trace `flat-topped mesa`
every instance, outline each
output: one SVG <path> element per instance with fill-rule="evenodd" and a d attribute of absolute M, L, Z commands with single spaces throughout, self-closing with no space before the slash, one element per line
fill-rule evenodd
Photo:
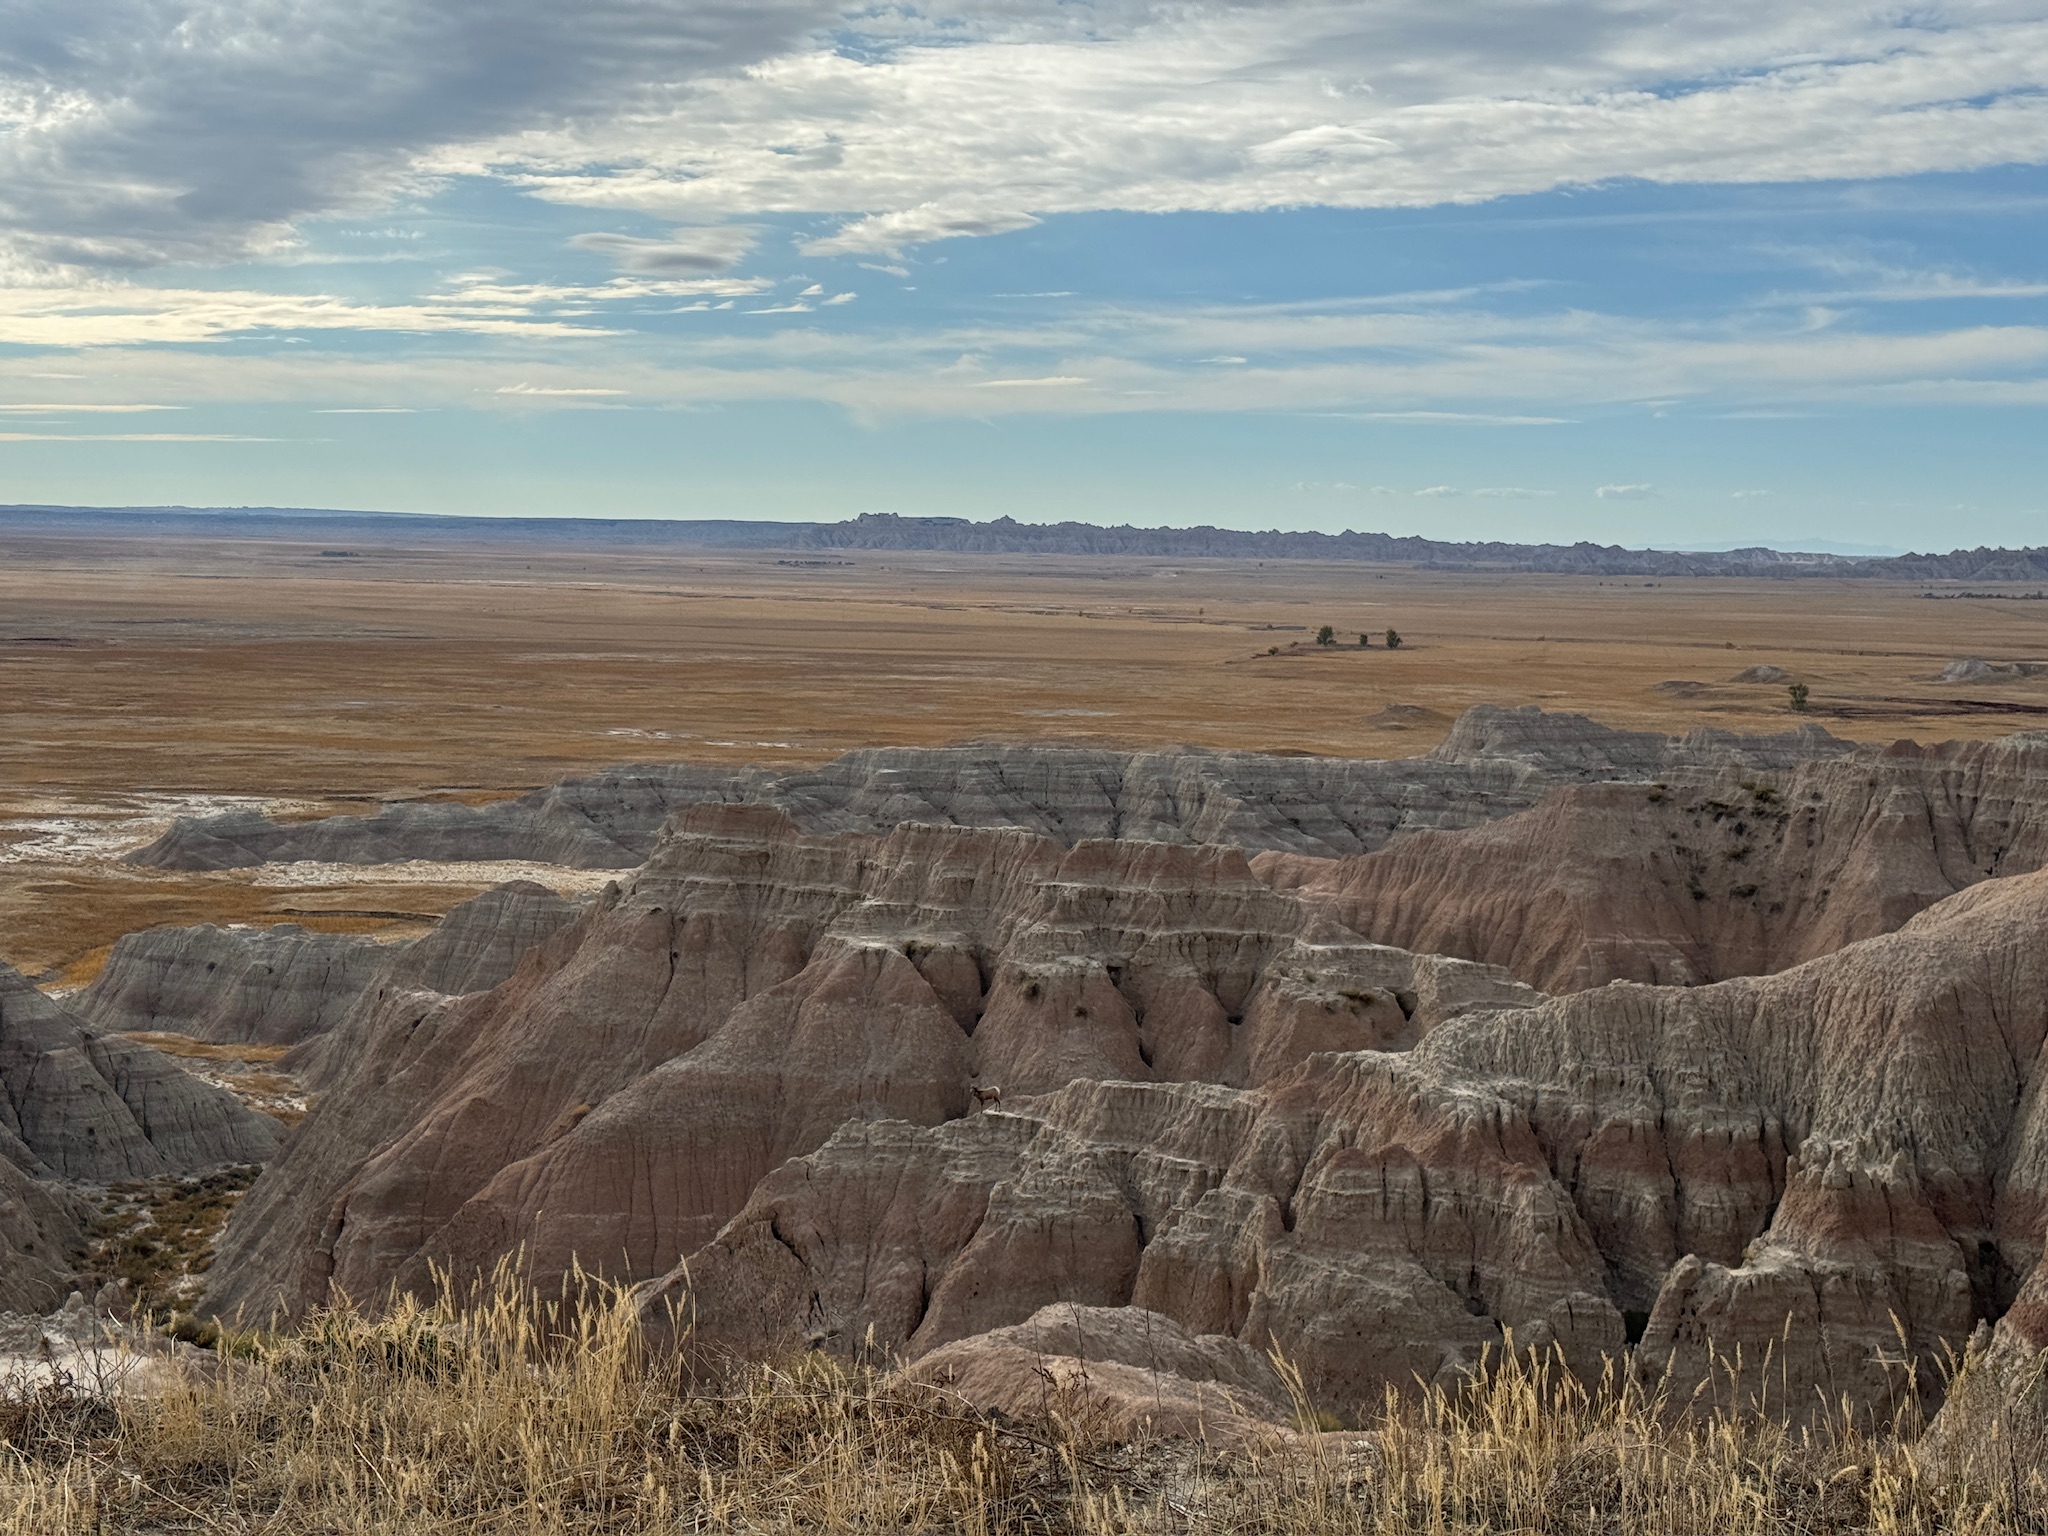
<path fill-rule="evenodd" d="M 1536 1000 L 1492 969 L 1395 955 L 1332 929 L 1254 879 L 1236 849 L 1124 842 L 1060 843 L 1017 830 L 901 825 L 885 837 L 807 834 L 774 807 L 700 805 L 681 814 L 633 881 L 533 951 L 494 992 L 455 999 L 397 989 L 351 1023 L 332 1088 L 230 1224 L 210 1305 L 250 1315 L 428 1281 L 433 1263 L 475 1273 L 519 1249 L 545 1274 L 572 1262 L 634 1279 L 657 1275 L 719 1230 L 773 1166 L 815 1148 L 850 1118 L 940 1123 L 968 1113 L 973 1086 L 1012 1096 L 1082 1078 L 1250 1080 L 1284 1070 L 1312 1050 L 1410 1040 L 1462 1007 Z"/>
<path fill-rule="evenodd" d="M 1784 773 L 1808 762 L 1853 755 L 1869 750 L 1835 737 L 1810 720 L 1782 734 L 1748 735 L 1701 727 L 1682 736 L 1612 729 L 1582 714 L 1544 711 L 1533 705 L 1516 708 L 1477 704 L 1461 714 L 1427 758 L 1444 763 L 1523 762 L 1552 782 L 1566 782 L 1573 778 L 1602 781 L 1692 781 L 1718 774 Z"/>
<path fill-rule="evenodd" d="M 1705 731 L 1681 738 L 1612 731 L 1583 717 L 1479 706 L 1462 716 L 1444 745 L 1418 758 L 1386 761 L 1181 749 L 1146 752 L 1004 743 L 863 749 L 816 769 L 782 776 L 680 764 L 612 769 L 489 806 L 396 802 L 371 815 L 281 825 L 250 811 L 185 820 L 128 859 L 154 868 L 211 869 L 294 861 L 377 863 L 413 860 L 523 860 L 593 868 L 628 868 L 643 860 L 668 816 L 693 804 L 746 802 L 779 806 L 808 831 L 884 833 L 901 823 L 1021 828 L 1069 845 L 1092 838 L 1226 844 L 1328 857 L 1368 852 L 1411 830 L 1473 827 L 1527 808 L 1551 786 L 1597 780 L 1705 781 L 1717 775 L 1781 771 L 1800 761 L 1857 751 L 1812 726 L 1780 736 L 1744 737 Z"/>

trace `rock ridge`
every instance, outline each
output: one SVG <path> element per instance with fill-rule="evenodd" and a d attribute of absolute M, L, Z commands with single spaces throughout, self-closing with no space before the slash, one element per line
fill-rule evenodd
<path fill-rule="evenodd" d="M 249 811 L 182 820 L 128 860 L 151 868 L 235 869 L 273 862 L 377 863 L 410 860 L 523 860 L 591 868 L 630 868 L 644 860 L 669 816 L 697 803 L 756 803 L 779 807 L 809 831 L 886 833 L 901 822 L 1020 828 L 1070 844 L 1091 838 L 1210 843 L 1322 856 L 1363 854 L 1416 830 L 1470 828 L 1528 808 L 1558 784 L 1637 778 L 1692 782 L 1786 770 L 1798 762 L 1863 752 L 1814 726 L 1767 737 L 1698 730 L 1683 738 L 1612 730 L 1582 716 L 1479 705 L 1462 716 L 1443 745 L 1421 757 L 1388 761 L 1291 757 L 1185 748 L 1142 752 L 1005 743 L 858 750 L 818 769 L 774 777 L 759 769 L 732 771 L 687 764 L 626 766 L 571 780 L 514 800 L 482 806 L 396 803 L 370 816 L 281 824 Z"/>

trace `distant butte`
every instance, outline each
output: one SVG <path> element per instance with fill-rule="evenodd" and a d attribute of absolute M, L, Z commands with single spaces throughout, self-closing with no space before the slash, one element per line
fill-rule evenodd
<path fill-rule="evenodd" d="M 702 520 L 477 517 L 283 508 L 92 507 L 0 506 L 0 534 L 115 537 L 283 538 L 328 544 L 366 538 L 387 546 L 481 544 L 604 550 L 675 548 L 786 551 L 900 551 L 1364 562 L 1432 570 L 1651 577 L 1694 576 L 2016 582 L 2048 580 L 2048 546 L 2022 549 L 1985 548 L 1884 558 L 1752 546 L 1716 552 L 1664 551 L 1580 542 L 1567 545 L 1444 541 L 1371 532 L 1256 531 L 1214 527 L 1150 528 L 1069 522 L 1045 524 L 870 513 L 839 523 Z M 783 560 L 786 566 L 840 564 L 836 561 Z M 322 549 L 323 556 L 348 555 L 352 551 Z"/>

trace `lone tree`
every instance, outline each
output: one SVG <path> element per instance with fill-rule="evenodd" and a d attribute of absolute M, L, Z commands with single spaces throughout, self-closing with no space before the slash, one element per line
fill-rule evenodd
<path fill-rule="evenodd" d="M 1385 642 L 1388 649 L 1397 651 L 1403 644 L 1402 638 L 1396 630 L 1389 628 L 1386 632 L 1386 638 Z"/>
<path fill-rule="evenodd" d="M 1318 646 L 1331 646 L 1334 642 L 1334 630 L 1331 625 L 1325 624 L 1318 631 L 1315 638 Z"/>
<path fill-rule="evenodd" d="M 1801 681 L 1789 684 L 1790 706 L 1794 712 L 1805 712 L 1808 708 L 1809 687 Z"/>
<path fill-rule="evenodd" d="M 1368 633 L 1362 632 L 1359 635 L 1359 644 L 1360 648 L 1370 648 L 1370 638 Z"/>

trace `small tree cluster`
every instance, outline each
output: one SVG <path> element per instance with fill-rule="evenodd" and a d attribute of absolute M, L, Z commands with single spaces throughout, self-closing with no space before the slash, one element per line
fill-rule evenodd
<path fill-rule="evenodd" d="M 1328 647 L 1336 645 L 1336 634 L 1333 625 L 1324 624 L 1317 630 L 1314 639 L 1317 646 Z M 1401 648 L 1403 641 L 1398 631 L 1390 628 L 1385 633 L 1385 644 L 1388 649 L 1393 650 Z M 1358 632 L 1358 644 L 1361 649 L 1369 649 L 1372 645 L 1370 632 Z"/>

